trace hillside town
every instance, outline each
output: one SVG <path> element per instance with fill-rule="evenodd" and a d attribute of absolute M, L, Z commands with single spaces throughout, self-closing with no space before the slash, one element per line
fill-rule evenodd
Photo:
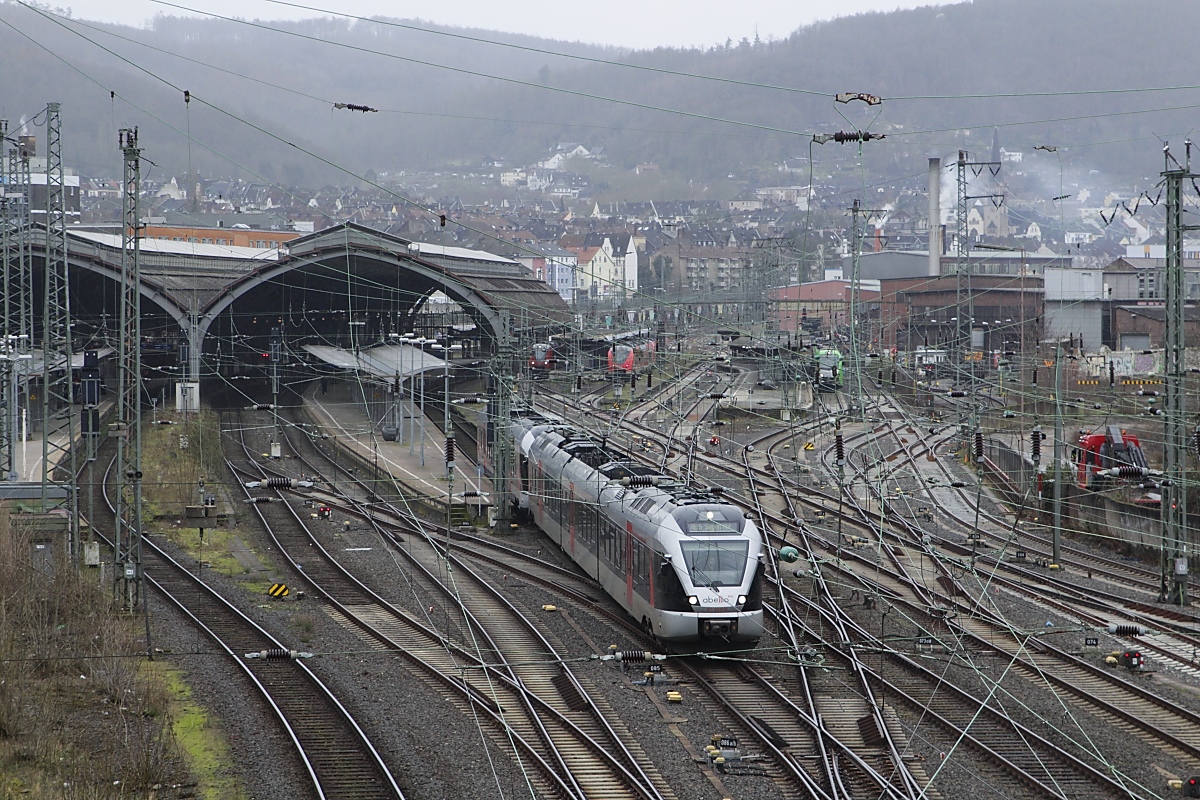
<path fill-rule="evenodd" d="M 1165 243 L 1161 224 L 1146 212 L 1155 204 L 1149 187 L 1109 187 L 1095 170 L 1075 176 L 1055 198 L 1031 195 L 1033 153 L 1007 150 L 993 141 L 994 170 L 968 175 L 974 195 L 962 224 L 951 194 L 955 162 L 942 163 L 938 208 L 931 210 L 929 178 L 898 181 L 877 187 L 872 212 L 852 221 L 843 186 L 832 183 L 756 184 L 725 200 L 598 200 L 591 182 L 571 167 L 605 165 L 603 146 L 563 142 L 533 166 L 511 166 L 491 156 L 469 171 L 380 174 L 355 186 L 285 187 L 241 180 L 180 176 L 161 182 L 145 181 L 143 207 L 146 237 L 235 247 L 278 248 L 292 238 L 347 221 L 413 241 L 481 250 L 518 261 L 572 307 L 611 324 L 615 312 L 628 312 L 630 320 L 649 318 L 656 303 L 693 304 L 720 318 L 754 314 L 773 321 L 780 335 L 833 330 L 846 324 L 855 269 L 862 302 L 859 313 L 875 347 L 902 350 L 937 346 L 950 338 L 949 321 L 928 310 L 945 308 L 963 262 L 981 299 L 977 331 L 987 333 L 989 350 L 1006 350 L 1019 335 L 1070 337 L 1083 353 L 1160 347 L 1164 315 L 1153 310 L 1160 305 Z M 68 174 L 70 222 L 89 227 L 112 225 L 120 210 L 120 183 Z M 1187 298 L 1200 301 L 1200 249 L 1200 243 L 1185 246 Z M 468 204 L 439 190 L 447 182 L 479 184 L 491 198 Z M 787 160 L 757 179 L 797 179 L 808 172 L 802 160 Z M 938 214 L 933 258 L 929 254 L 931 213 Z M 1200 310 L 1194 334 L 1189 321 L 1189 339 L 1200 343 Z M 656 165 L 641 164 L 636 174 L 656 173 Z"/>

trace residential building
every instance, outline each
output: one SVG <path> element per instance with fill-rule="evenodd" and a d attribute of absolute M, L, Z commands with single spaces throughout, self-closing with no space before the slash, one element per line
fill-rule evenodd
<path fill-rule="evenodd" d="M 606 238 L 601 246 L 565 247 L 577 256 L 574 293 L 576 304 L 593 303 L 610 304 L 614 307 L 625 299 L 624 274 L 618 267 L 613 257 L 611 242 Z"/>

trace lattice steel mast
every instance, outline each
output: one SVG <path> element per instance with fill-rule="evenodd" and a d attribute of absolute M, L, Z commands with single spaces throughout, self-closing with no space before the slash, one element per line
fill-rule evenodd
<path fill-rule="evenodd" d="M 0 479 L 11 482 L 17 481 L 19 477 L 16 467 L 17 440 L 19 429 L 18 375 L 17 346 L 19 340 L 14 329 L 19 317 L 13 312 L 17 307 L 14 301 L 12 276 L 14 265 L 14 215 L 15 151 L 10 151 L 5 163 L 6 184 L 0 200 L 0 251 L 3 267 L 3 296 L 0 301 L 3 306 L 3 340 L 0 344 L 0 402 L 3 406 L 0 423 Z M 0 120 L 0 143 L 6 142 L 8 133 L 8 120 Z"/>
<path fill-rule="evenodd" d="M 124 155 L 121 299 L 119 323 L 117 417 L 115 428 L 117 447 L 116 475 L 118 487 L 117 498 L 115 548 L 118 595 L 130 609 L 145 601 L 142 592 L 141 535 L 141 489 L 140 404 L 141 382 L 140 247 L 140 151 L 136 128 L 119 131 L 119 143 Z"/>
<path fill-rule="evenodd" d="M 494 365 L 495 392 L 492 398 L 492 486 L 491 501 L 497 525 L 505 528 L 510 517 L 505 491 L 509 472 L 518 456 L 510 451 L 512 392 L 513 352 L 509 337 L 510 319 L 508 312 L 500 312 L 498 337 L 496 343 L 496 358 Z"/>
<path fill-rule="evenodd" d="M 954 352 L 957 363 L 955 374 L 956 389 L 969 391 L 972 409 L 977 413 L 977 401 L 974 383 L 975 372 L 972 339 L 974 308 L 969 257 L 970 246 L 968 218 L 970 200 L 987 198 L 993 200 L 1003 196 L 998 194 L 968 195 L 967 169 L 971 169 L 977 177 L 985 167 L 994 175 L 998 174 L 1000 163 L 995 161 L 981 162 L 970 161 L 967 150 L 958 150 L 957 166 L 956 263 L 956 316 Z M 966 403 L 960 413 L 960 431 L 964 436 L 967 432 Z"/>
<path fill-rule="evenodd" d="M 1163 487 L 1161 505 L 1163 540 L 1160 559 L 1160 601 L 1188 606 L 1188 560 L 1190 545 L 1187 530 L 1187 460 L 1188 440 L 1185 416 L 1186 389 L 1183 260 L 1183 236 L 1186 231 L 1200 229 L 1200 225 L 1185 225 L 1182 220 L 1183 182 L 1200 176 L 1190 172 L 1190 154 L 1192 143 L 1187 140 L 1185 162 L 1182 166 L 1165 148 L 1166 234 L 1165 302 L 1166 309 L 1164 435 Z"/>
<path fill-rule="evenodd" d="M 49 506 L 50 490 L 56 470 L 67 468 L 66 480 L 72 487 L 69 491 L 71 542 L 72 549 L 78 541 L 77 495 L 73 488 L 76 471 L 74 440 L 75 424 L 73 406 L 71 314 L 66 226 L 65 181 L 62 153 L 60 104 L 52 102 L 47 107 L 47 149 L 46 164 L 47 184 L 45 284 L 42 313 L 43 388 L 42 397 L 42 502 L 44 508 Z"/>

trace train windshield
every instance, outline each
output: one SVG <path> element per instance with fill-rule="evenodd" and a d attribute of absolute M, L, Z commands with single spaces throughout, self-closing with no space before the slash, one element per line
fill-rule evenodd
<path fill-rule="evenodd" d="M 714 588 L 725 586 L 737 586 L 741 584 L 746 570 L 749 546 L 749 541 L 745 539 L 737 540 L 715 540 L 701 541 L 681 540 L 680 545 L 692 583 L 696 586 L 706 586 Z"/>
<path fill-rule="evenodd" d="M 622 363 L 630 356 L 633 348 L 627 345 L 618 345 L 613 347 L 613 356 L 615 361 Z"/>
<path fill-rule="evenodd" d="M 551 349 L 551 345 L 547 344 L 538 344 L 533 347 L 533 356 L 539 360 L 545 360 L 548 353 Z"/>

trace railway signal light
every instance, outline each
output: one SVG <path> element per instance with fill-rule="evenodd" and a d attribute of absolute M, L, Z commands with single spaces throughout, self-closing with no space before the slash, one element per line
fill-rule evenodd
<path fill-rule="evenodd" d="M 1200 776 L 1193 776 L 1182 782 L 1182 794 L 1186 797 L 1200 797 Z"/>
<path fill-rule="evenodd" d="M 712 435 L 709 440 L 709 443 L 714 446 L 719 444 L 719 437 L 716 435 Z"/>

